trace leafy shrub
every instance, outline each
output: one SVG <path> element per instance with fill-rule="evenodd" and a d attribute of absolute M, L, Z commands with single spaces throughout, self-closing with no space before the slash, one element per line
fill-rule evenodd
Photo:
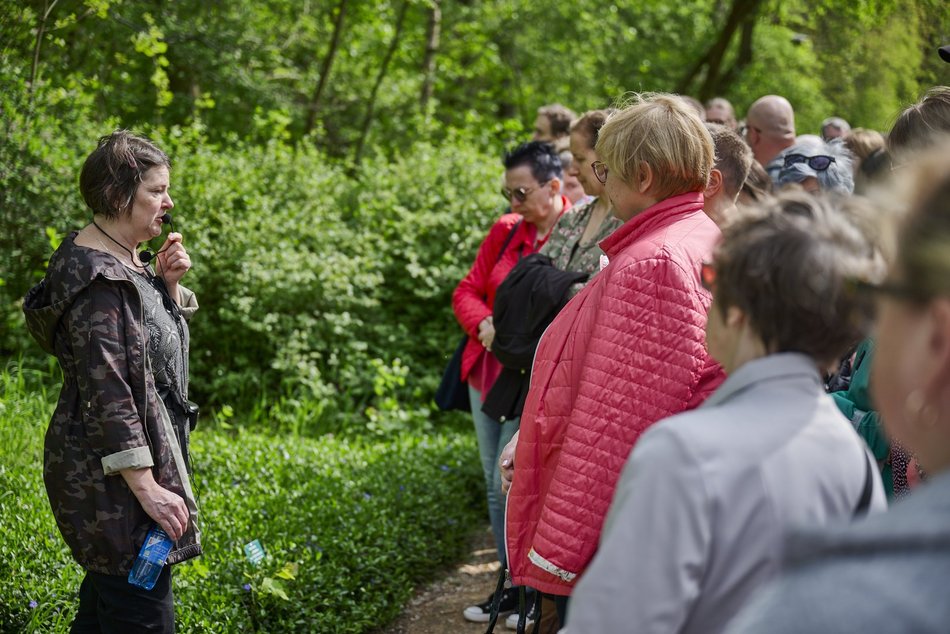
<path fill-rule="evenodd" d="M 240 420 L 266 420 L 275 430 L 316 435 L 326 432 L 385 436 L 429 424 L 431 395 L 460 331 L 450 310 L 450 292 L 471 264 L 477 245 L 500 208 L 496 189 L 501 168 L 497 158 L 484 156 L 460 137 L 438 147 L 419 142 L 401 156 L 370 160 L 354 175 L 309 146 L 292 147 L 280 141 L 251 146 L 235 138 L 220 146 L 208 142 L 200 124 L 193 127 L 145 130 L 171 155 L 175 228 L 183 233 L 195 266 L 184 282 L 196 290 L 202 308 L 192 324 L 192 388 L 195 399 L 209 406 L 232 405 Z M 30 120 L 10 109 L 9 135 L 0 139 L 0 168 L 1 223 L 17 228 L 0 242 L 0 319 L 8 326 L 0 337 L 0 353 L 39 355 L 25 333 L 18 303 L 27 289 L 40 278 L 51 249 L 48 228 L 55 238 L 89 221 L 77 188 L 77 174 L 86 153 L 113 127 L 79 123 L 62 131 L 52 116 L 37 109 Z M 33 129 L 46 130 L 40 139 L 31 137 Z"/>
<path fill-rule="evenodd" d="M 401 436 L 389 443 L 371 443 L 327 437 L 318 440 L 267 436 L 231 429 L 225 423 L 199 429 L 193 438 L 193 460 L 205 555 L 173 569 L 180 632 L 295 631 L 362 632 L 385 624 L 398 613 L 416 585 L 436 566 L 455 559 L 482 504 L 473 439 L 452 434 Z M 12 369 L 0 374 L 0 631 L 66 632 L 76 608 L 81 569 L 73 563 L 52 519 L 42 481 L 42 434 L 52 406 L 51 392 L 44 390 L 55 381 L 46 373 L 29 374 Z M 258 567 L 250 565 L 243 554 L 243 544 L 259 538 L 268 556 Z"/>

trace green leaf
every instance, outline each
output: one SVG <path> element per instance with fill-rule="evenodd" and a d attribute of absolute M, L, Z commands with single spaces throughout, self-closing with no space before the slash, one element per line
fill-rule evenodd
<path fill-rule="evenodd" d="M 260 592 L 263 594 L 277 597 L 285 601 L 289 601 L 290 599 L 281 582 L 270 577 L 265 577 L 261 585 Z"/>

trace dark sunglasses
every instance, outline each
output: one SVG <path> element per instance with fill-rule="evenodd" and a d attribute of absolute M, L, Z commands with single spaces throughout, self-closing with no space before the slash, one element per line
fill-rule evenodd
<path fill-rule="evenodd" d="M 714 265 L 708 262 L 701 263 L 700 274 L 700 280 L 703 287 L 710 292 L 714 292 L 716 285 L 716 271 Z"/>
<path fill-rule="evenodd" d="M 509 201 L 513 198 L 519 202 L 523 203 L 531 193 L 544 186 L 551 181 L 542 182 L 538 188 L 530 188 L 520 187 L 513 190 L 503 187 L 500 192 L 505 199 Z"/>
<path fill-rule="evenodd" d="M 823 171 L 829 168 L 830 165 L 835 162 L 835 158 L 827 155 L 821 155 L 809 157 L 798 153 L 793 153 L 784 157 L 784 166 L 787 167 L 800 163 L 806 163 L 812 169 L 816 171 Z"/>

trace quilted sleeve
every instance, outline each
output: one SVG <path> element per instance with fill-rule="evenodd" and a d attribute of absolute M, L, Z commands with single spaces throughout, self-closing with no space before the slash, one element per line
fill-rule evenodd
<path fill-rule="evenodd" d="M 460 282 L 453 293 L 452 299 L 453 309 L 459 323 L 470 336 L 477 336 L 478 324 L 493 313 L 487 302 L 490 276 L 502 245 L 512 224 L 506 222 L 507 217 L 504 217 L 493 225 L 488 234 L 481 244 L 474 262 L 469 272 Z"/>
<path fill-rule="evenodd" d="M 624 463 L 640 434 L 657 421 L 687 409 L 707 361 L 705 346 L 706 310 L 687 272 L 677 263 L 661 257 L 636 261 L 610 274 L 596 315 L 590 340 L 581 363 L 578 389 L 549 491 L 544 502 L 530 557 L 535 564 L 571 583 L 585 568 L 595 553 L 605 517 Z"/>

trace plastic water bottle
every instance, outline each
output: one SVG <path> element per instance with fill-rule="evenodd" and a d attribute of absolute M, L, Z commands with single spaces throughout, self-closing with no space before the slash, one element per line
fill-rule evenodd
<path fill-rule="evenodd" d="M 129 583 L 147 590 L 153 589 L 162 571 L 174 543 L 170 537 L 157 525 L 151 528 L 139 553 L 128 578 Z"/>

